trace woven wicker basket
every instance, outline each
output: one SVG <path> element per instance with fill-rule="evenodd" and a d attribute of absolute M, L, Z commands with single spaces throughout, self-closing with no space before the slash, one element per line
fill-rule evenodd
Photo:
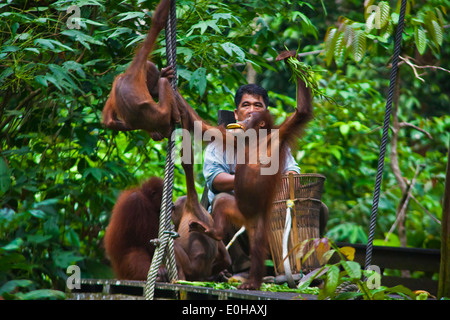
<path fill-rule="evenodd" d="M 321 200 L 325 176 L 318 174 L 293 174 L 294 188 L 295 217 L 292 217 L 292 225 L 288 245 L 288 253 L 296 245 L 307 239 L 315 238 L 319 238 L 319 215 L 322 203 Z M 269 243 L 276 275 L 285 274 L 283 262 L 284 258 L 282 254 L 283 236 L 285 224 L 287 204 L 286 201 L 290 199 L 289 176 L 282 176 L 282 181 L 275 198 L 272 210 L 271 221 L 271 231 L 269 234 Z M 289 255 L 291 272 L 294 274 L 307 273 L 319 267 L 319 264 L 315 254 L 312 254 L 301 266 L 300 259 L 296 258 L 296 250 Z"/>

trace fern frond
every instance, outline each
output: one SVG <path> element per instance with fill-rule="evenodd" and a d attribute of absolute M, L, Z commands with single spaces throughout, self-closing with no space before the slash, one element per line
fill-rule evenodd
<path fill-rule="evenodd" d="M 329 67 L 330 64 L 333 59 L 334 53 L 337 37 L 339 33 L 336 27 L 330 27 L 327 31 L 325 38 L 324 48 L 325 54 L 325 59 L 326 63 Z"/>

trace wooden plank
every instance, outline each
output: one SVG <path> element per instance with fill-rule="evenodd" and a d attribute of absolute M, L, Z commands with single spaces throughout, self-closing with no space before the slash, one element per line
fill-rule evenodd
<path fill-rule="evenodd" d="M 221 290 L 205 287 L 156 282 L 155 287 L 155 300 L 161 299 L 182 300 L 287 300 L 300 299 L 299 294 L 290 292 L 278 292 L 258 291 L 231 289 Z M 73 289 L 69 294 L 69 299 L 76 300 L 140 300 L 144 299 L 145 281 L 116 280 L 114 279 L 81 279 L 81 289 Z M 312 300 L 318 299 L 315 295 L 301 294 L 301 299 Z"/>
<path fill-rule="evenodd" d="M 430 277 L 439 272 L 440 262 L 440 250 L 436 249 L 406 248 L 400 247 L 374 246 L 373 249 L 372 265 L 378 266 L 382 271 L 385 269 L 400 270 L 421 271 L 425 274 L 420 278 L 411 278 L 395 276 L 382 275 L 381 280 L 381 285 L 391 287 L 397 285 L 402 285 L 412 290 L 425 290 L 434 295 L 437 295 L 438 286 L 438 282 Z M 366 245 L 361 244 L 337 243 L 338 247 L 349 246 L 355 248 L 355 256 L 354 260 L 364 266 L 366 250 Z M 331 260 L 330 263 L 335 263 L 336 261 Z"/>
<path fill-rule="evenodd" d="M 236 299 L 245 300 L 291 300 L 299 297 L 299 293 L 283 292 L 276 292 L 244 290 L 239 290 L 225 289 L 221 290 L 205 287 L 165 283 L 156 283 L 155 290 L 165 290 L 182 292 L 186 295 L 182 298 L 190 299 L 195 298 L 197 299 L 202 297 L 211 300 L 232 300 Z M 316 299 L 316 297 L 312 295 L 306 295 L 302 294 L 302 298 L 309 298 L 309 300 Z"/>

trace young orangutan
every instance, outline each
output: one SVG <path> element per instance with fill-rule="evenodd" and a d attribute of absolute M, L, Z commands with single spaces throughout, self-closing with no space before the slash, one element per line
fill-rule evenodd
<path fill-rule="evenodd" d="M 165 27 L 170 6 L 170 0 L 161 0 L 154 13 L 150 30 L 143 44 L 136 54 L 130 66 L 126 71 L 115 78 L 109 97 L 102 112 L 103 120 L 106 127 L 116 130 L 125 131 L 141 129 L 149 132 L 154 141 L 170 136 L 174 123 L 180 123 L 180 110 L 185 113 L 185 106 L 183 101 L 173 89 L 169 81 L 175 74 L 170 66 L 162 69 L 161 74 L 154 63 L 147 60 L 149 55 L 152 51 L 159 33 Z M 158 103 L 153 99 L 159 98 Z"/>
<path fill-rule="evenodd" d="M 191 158 L 186 161 L 182 159 L 182 165 L 185 172 L 186 180 L 187 195 L 177 199 L 174 205 L 174 210 L 171 218 L 180 237 L 174 241 L 174 248 L 179 280 L 212 280 L 231 265 L 231 259 L 222 241 L 213 235 L 205 233 L 203 229 L 191 228 L 192 225 L 200 224 L 206 228 L 211 228 L 214 224 L 212 217 L 199 202 L 198 196 L 195 187 L 193 164 L 193 159 L 192 144 L 189 144 Z M 189 125 L 189 121 L 183 116 L 182 124 L 186 130 Z"/>
<path fill-rule="evenodd" d="M 159 219 L 163 187 L 163 180 L 153 176 L 139 187 L 123 191 L 118 198 L 115 205 L 111 216 L 110 221 L 105 233 L 104 242 L 106 253 L 111 262 L 114 274 L 118 279 L 139 280 L 146 280 L 154 252 L 155 246 L 149 241 L 158 237 Z"/>
<path fill-rule="evenodd" d="M 266 108 L 248 114 L 246 119 L 235 124 L 232 128 L 240 128 L 245 131 L 255 128 L 258 139 L 256 145 L 245 144 L 245 163 L 237 163 L 234 178 L 234 196 L 227 194 L 221 194 L 215 198 L 212 209 L 215 224 L 213 229 L 195 222 L 191 227 L 211 235 L 218 239 L 222 239 L 225 222 L 230 221 L 237 227 L 244 225 L 249 233 L 251 265 L 249 279 L 239 287 L 243 289 L 259 289 L 265 272 L 264 263 L 267 254 L 269 221 L 271 209 L 276 190 L 281 178 L 281 169 L 284 165 L 287 153 L 286 149 L 292 141 L 299 137 L 304 127 L 312 118 L 312 98 L 310 89 L 306 87 L 305 83 L 297 78 L 297 107 L 293 114 L 289 117 L 278 127 L 274 127 L 270 113 Z M 277 171 L 273 174 L 262 174 L 262 169 L 274 164 L 270 162 L 268 163 L 262 159 L 274 161 L 278 158 Z M 250 156 L 258 153 L 264 145 L 267 152 L 267 157 L 258 158 L 256 163 L 249 163 Z M 295 56 L 295 52 L 284 52 L 277 57 L 277 61 L 285 59 L 291 56 Z M 267 135 L 260 140 L 260 129 L 267 129 Z M 274 158 L 271 153 L 274 149 L 274 143 L 280 152 Z"/>
<path fill-rule="evenodd" d="M 185 169 L 187 186 L 187 195 L 177 199 L 174 205 L 173 219 L 177 232 L 181 236 L 174 241 L 175 258 L 177 263 L 178 277 L 181 280 L 199 281 L 214 280 L 223 271 L 231 265 L 231 259 L 222 241 L 215 239 L 201 230 L 198 231 L 191 228 L 192 223 L 200 222 L 204 225 L 211 227 L 214 223 L 210 214 L 200 205 L 194 184 L 193 176 L 192 165 L 183 164 L 183 168 Z"/>

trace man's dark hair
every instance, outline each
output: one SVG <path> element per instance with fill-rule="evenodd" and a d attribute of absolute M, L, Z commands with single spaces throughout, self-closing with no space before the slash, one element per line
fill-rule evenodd
<path fill-rule="evenodd" d="M 266 109 L 269 105 L 269 99 L 268 94 L 266 90 L 260 86 L 255 84 L 248 84 L 240 87 L 237 91 L 234 99 L 236 108 L 238 108 L 244 94 L 249 94 L 255 96 L 261 96 L 263 100 L 266 107 Z"/>

